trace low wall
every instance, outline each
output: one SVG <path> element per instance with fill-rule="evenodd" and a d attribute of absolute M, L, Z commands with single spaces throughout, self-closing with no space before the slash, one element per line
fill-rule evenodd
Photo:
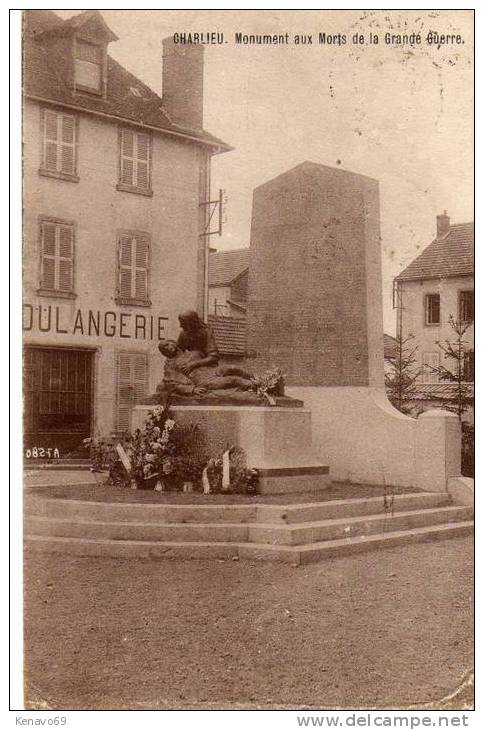
<path fill-rule="evenodd" d="M 330 473 L 333 480 L 348 480 L 359 483 L 415 487 L 428 491 L 447 491 L 447 479 L 460 476 L 460 423 L 456 415 L 440 409 L 424 412 L 416 419 L 403 415 L 390 404 L 383 388 L 346 387 L 292 387 L 287 389 L 289 395 L 302 399 L 312 413 L 313 441 L 316 452 L 330 467 Z"/>

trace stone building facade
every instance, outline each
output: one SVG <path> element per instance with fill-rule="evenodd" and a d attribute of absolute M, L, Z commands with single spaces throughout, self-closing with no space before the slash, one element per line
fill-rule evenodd
<path fill-rule="evenodd" d="M 211 155 L 230 148 L 203 130 L 203 48 L 182 51 L 167 38 L 163 44 L 163 99 L 107 55 L 109 44 L 117 39 L 98 11 L 87 11 L 64 22 L 51 11 L 26 11 L 24 21 L 24 162 L 23 293 L 25 441 L 27 446 L 58 447 L 62 456 L 74 452 L 87 435 L 126 431 L 133 402 L 154 389 L 162 372 L 157 340 L 178 333 L 177 314 L 190 307 L 206 315 L 208 296 L 207 280 L 208 246 L 206 230 Z"/>

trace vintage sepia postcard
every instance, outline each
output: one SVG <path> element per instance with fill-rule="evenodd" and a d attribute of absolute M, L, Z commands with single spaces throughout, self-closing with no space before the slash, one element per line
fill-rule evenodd
<path fill-rule="evenodd" d="M 46 711 L 68 726 L 68 710 L 296 710 L 298 726 L 322 724 L 352 710 L 343 724 L 368 726 L 397 709 L 427 724 L 467 726 L 474 703 L 473 572 L 474 464 L 474 17 L 473 10 L 29 10 L 22 11 L 22 233 L 24 648 L 24 710 Z"/>

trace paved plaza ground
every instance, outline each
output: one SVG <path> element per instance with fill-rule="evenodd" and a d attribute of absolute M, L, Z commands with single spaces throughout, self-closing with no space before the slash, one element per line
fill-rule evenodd
<path fill-rule="evenodd" d="M 25 662 L 28 706 L 61 709 L 118 709 L 318 707 L 423 707 L 452 693 L 473 664 L 472 612 L 473 608 L 472 539 L 457 539 L 403 546 L 294 568 L 279 564 L 243 562 L 84 558 L 26 552 L 25 579 Z M 469 707 L 471 690 L 454 707 Z"/>

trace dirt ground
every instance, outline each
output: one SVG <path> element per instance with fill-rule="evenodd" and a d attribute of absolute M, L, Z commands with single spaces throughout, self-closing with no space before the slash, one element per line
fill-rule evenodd
<path fill-rule="evenodd" d="M 469 537 L 412 545 L 331 560 L 299 568 L 267 563 L 80 558 L 27 552 L 25 572 L 25 652 L 27 706 L 60 709 L 304 708 L 423 707 L 452 693 L 473 663 L 472 611 L 473 607 L 472 542 Z M 472 692 L 467 682 L 466 698 L 451 702 L 456 709 L 469 707 Z"/>

